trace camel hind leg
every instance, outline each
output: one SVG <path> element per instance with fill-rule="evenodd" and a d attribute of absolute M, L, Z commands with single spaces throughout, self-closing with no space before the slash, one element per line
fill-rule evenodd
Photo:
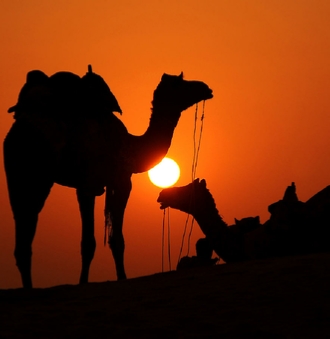
<path fill-rule="evenodd" d="M 24 288 L 32 288 L 31 268 L 32 244 L 36 230 L 38 215 L 41 210 L 53 184 L 52 175 L 51 156 L 46 144 L 35 131 L 31 131 L 24 128 L 16 122 L 8 134 L 4 142 L 4 162 L 7 179 L 7 183 L 10 201 L 15 221 L 15 249 L 14 253 L 17 266 L 20 272 Z"/>
<path fill-rule="evenodd" d="M 112 221 L 112 226 L 111 231 L 109 237 L 109 243 L 113 256 L 115 262 L 117 277 L 118 280 L 126 279 L 126 276 L 124 264 L 124 254 L 125 246 L 123 232 L 123 222 L 125 209 L 128 201 L 132 186 L 130 176 L 122 175 L 121 178 L 116 181 L 116 186 L 112 192 L 108 192 L 108 187 L 107 190 L 107 199 L 111 199 L 110 208 L 111 217 Z"/>
<path fill-rule="evenodd" d="M 80 278 L 80 284 L 87 283 L 88 279 L 90 266 L 93 259 L 96 246 L 96 243 L 94 233 L 94 214 L 95 196 L 88 194 L 86 194 L 78 189 L 77 192 L 77 197 L 79 205 L 80 213 L 82 221 L 82 233 L 81 248 L 82 264 L 82 268 Z"/>

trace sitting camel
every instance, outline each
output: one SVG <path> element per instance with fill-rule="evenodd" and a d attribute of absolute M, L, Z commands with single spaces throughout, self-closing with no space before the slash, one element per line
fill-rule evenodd
<path fill-rule="evenodd" d="M 112 113 L 121 111 L 117 102 L 107 85 L 101 77 L 93 73 L 90 66 L 89 71 L 83 78 L 68 72 L 60 72 L 50 77 L 39 71 L 28 72 L 27 82 L 22 89 L 17 104 L 8 110 L 15 113 L 15 121 L 4 141 L 4 161 L 10 200 L 15 220 L 16 234 L 15 257 L 24 288 L 32 288 L 31 266 L 32 244 L 36 229 L 38 217 L 54 183 L 76 189 L 82 222 L 82 239 L 81 244 L 82 266 L 79 283 L 88 283 L 89 268 L 94 255 L 96 244 L 94 236 L 94 210 L 95 196 L 103 194 L 106 187 L 106 221 L 111 225 L 108 241 L 114 257 L 118 279 L 126 279 L 124 265 L 124 239 L 122 230 L 124 213 L 131 189 L 131 177 L 133 173 L 139 173 L 147 171 L 161 161 L 170 147 L 174 130 L 180 118 L 182 111 L 199 102 L 213 97 L 211 89 L 204 82 L 184 80 L 182 72 L 179 76 L 164 74 L 154 93 L 152 104 L 152 112 L 148 128 L 143 135 L 137 136 L 130 134 L 120 119 Z"/>
<path fill-rule="evenodd" d="M 240 221 L 236 221 L 236 225 L 228 226 L 219 214 L 212 196 L 206 186 L 206 181 L 197 179 L 185 186 L 169 188 L 162 190 L 157 201 L 161 204 L 161 209 L 171 207 L 192 215 L 196 220 L 205 236 L 210 242 L 215 252 L 226 262 L 232 262 L 260 258 L 307 253 L 330 250 L 327 232 L 330 222 L 330 185 L 304 203 L 298 200 L 294 183 L 286 189 L 283 199 L 269 206 L 270 219 L 261 225 L 258 217 L 244 219 Z"/>

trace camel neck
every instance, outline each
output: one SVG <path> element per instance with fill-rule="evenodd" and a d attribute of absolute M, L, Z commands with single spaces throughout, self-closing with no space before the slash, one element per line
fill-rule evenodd
<path fill-rule="evenodd" d="M 152 112 L 148 129 L 168 129 L 173 132 L 181 116 L 181 111 L 177 109 L 166 107 L 168 105 L 153 104 Z"/>
<path fill-rule="evenodd" d="M 147 171 L 160 162 L 167 153 L 171 143 L 174 131 L 180 117 L 181 112 L 168 111 L 162 107 L 160 108 L 154 107 L 150 120 L 149 126 L 144 134 L 140 136 L 136 136 L 130 135 L 131 142 L 129 144 L 129 151 L 131 155 L 129 159 L 131 169 L 133 173 L 141 173 Z"/>
<path fill-rule="evenodd" d="M 200 227 L 203 232 L 210 241 L 214 250 L 223 260 L 227 262 L 231 262 L 241 260 L 241 246 L 239 238 L 234 234 L 219 214 L 215 206 L 211 208 L 206 208 L 200 209 L 200 213 L 196 213 L 194 216 Z"/>
<path fill-rule="evenodd" d="M 222 232 L 226 232 L 228 228 L 227 224 L 223 221 L 222 217 L 219 215 L 218 211 L 215 206 L 212 208 L 205 208 L 205 205 L 204 208 L 199 210 L 194 213 L 194 217 L 200 226 L 203 232 L 206 236 L 213 234 L 215 231 L 218 232 L 221 230 Z"/>

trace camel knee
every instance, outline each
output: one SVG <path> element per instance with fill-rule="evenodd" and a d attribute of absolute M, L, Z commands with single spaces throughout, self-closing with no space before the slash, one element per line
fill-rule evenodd
<path fill-rule="evenodd" d="M 108 241 L 111 250 L 112 250 L 113 253 L 123 253 L 125 248 L 125 244 L 123 235 L 121 234 L 119 235 L 111 235 L 109 238 L 109 243 Z"/>
<path fill-rule="evenodd" d="M 32 256 L 32 251 L 31 247 L 24 248 L 19 246 L 16 246 L 14 253 L 15 259 L 16 259 L 16 263 L 23 262 L 30 260 Z"/>

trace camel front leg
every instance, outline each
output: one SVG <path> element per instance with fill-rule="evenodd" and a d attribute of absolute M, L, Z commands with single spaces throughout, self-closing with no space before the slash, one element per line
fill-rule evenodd
<path fill-rule="evenodd" d="M 79 205 L 80 213 L 82 221 L 82 236 L 81 245 L 82 267 L 79 284 L 88 283 L 89 272 L 90 266 L 94 256 L 96 245 L 94 234 L 94 216 L 95 196 L 86 194 L 78 189 L 77 192 L 77 197 Z"/>
<path fill-rule="evenodd" d="M 15 249 L 14 254 L 17 266 L 21 275 L 22 283 L 24 288 L 32 288 L 31 266 L 32 256 L 32 245 L 36 230 L 38 220 L 38 216 L 50 191 L 52 184 L 50 181 L 43 186 L 36 182 L 34 186 L 32 182 L 28 190 L 25 185 L 24 190 L 20 190 L 20 187 L 15 187 L 18 181 L 17 179 L 14 185 L 9 176 L 8 184 L 10 199 L 15 221 Z M 21 188 L 24 184 L 21 181 Z"/>
<path fill-rule="evenodd" d="M 125 209 L 130 195 L 131 188 L 132 188 L 130 175 L 129 177 L 125 177 L 125 179 L 120 181 L 120 184 L 116 182 L 116 188 L 111 192 L 107 192 L 107 199 L 111 199 L 110 210 L 112 225 L 111 231 L 109 237 L 109 244 L 112 251 L 113 257 L 115 262 L 117 277 L 118 280 L 126 279 L 126 276 L 124 264 L 124 254 L 125 246 L 123 232 L 123 222 Z"/>
<path fill-rule="evenodd" d="M 15 249 L 14 253 L 17 266 L 19 270 L 24 288 L 32 288 L 31 268 L 32 252 L 32 245 L 36 230 L 38 219 L 38 215 L 42 209 L 51 189 L 53 182 L 54 155 L 49 145 L 41 136 L 37 130 L 33 130 L 30 126 L 25 125 L 16 121 L 9 132 L 4 142 L 4 162 L 6 174 L 9 197 L 15 221 Z"/>

